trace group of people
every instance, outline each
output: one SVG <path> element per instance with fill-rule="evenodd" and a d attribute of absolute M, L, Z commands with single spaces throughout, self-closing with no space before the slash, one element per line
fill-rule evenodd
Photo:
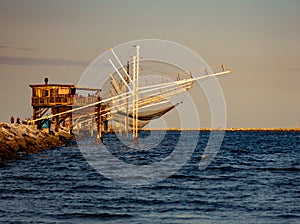
<path fill-rule="evenodd" d="M 12 115 L 10 119 L 11 124 L 15 124 L 13 123 L 17 124 L 21 124 L 21 123 L 21 119 L 18 117 L 17 117 L 15 122 L 15 119 Z M 24 122 L 24 120 L 22 123 L 26 123 L 28 122 Z"/>

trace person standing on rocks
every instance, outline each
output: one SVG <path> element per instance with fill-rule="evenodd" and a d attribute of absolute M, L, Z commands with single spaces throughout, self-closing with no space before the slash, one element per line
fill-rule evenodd
<path fill-rule="evenodd" d="M 20 119 L 21 118 L 17 117 L 16 124 L 20 124 Z"/>
<path fill-rule="evenodd" d="M 14 117 L 12 115 L 10 119 L 11 124 L 14 124 Z"/>

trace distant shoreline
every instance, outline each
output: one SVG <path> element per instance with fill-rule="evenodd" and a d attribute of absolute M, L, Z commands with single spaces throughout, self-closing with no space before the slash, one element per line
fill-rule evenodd
<path fill-rule="evenodd" d="M 144 131 L 284 131 L 288 132 L 293 131 L 299 131 L 300 133 L 300 128 L 197 128 L 199 129 L 195 128 L 145 128 L 141 130 Z"/>

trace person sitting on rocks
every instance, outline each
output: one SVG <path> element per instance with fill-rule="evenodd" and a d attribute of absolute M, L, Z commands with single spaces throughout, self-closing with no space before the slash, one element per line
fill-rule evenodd
<path fill-rule="evenodd" d="M 14 117 L 12 115 L 10 119 L 11 124 L 14 124 Z"/>
<path fill-rule="evenodd" d="M 16 124 L 20 124 L 20 119 L 21 118 L 17 117 Z"/>

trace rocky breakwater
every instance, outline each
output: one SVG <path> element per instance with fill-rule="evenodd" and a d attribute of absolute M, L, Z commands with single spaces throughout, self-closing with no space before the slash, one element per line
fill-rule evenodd
<path fill-rule="evenodd" d="M 6 160 L 13 160 L 22 158 L 22 154 L 38 153 L 42 150 L 53 148 L 62 145 L 63 143 L 58 136 L 55 136 L 44 131 L 35 129 L 34 127 L 20 124 L 9 124 L 0 122 L 0 165 Z"/>

